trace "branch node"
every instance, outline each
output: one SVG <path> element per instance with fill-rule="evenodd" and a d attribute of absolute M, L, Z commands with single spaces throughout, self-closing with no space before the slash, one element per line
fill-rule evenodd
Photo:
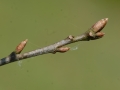
<path fill-rule="evenodd" d="M 104 18 L 106 19 L 102 19 L 100 20 L 96 23 L 89 29 L 88 33 L 89 37 L 88 35 L 88 40 L 95 40 L 103 37 L 104 35 L 104 33 L 100 31 L 105 27 L 106 23 L 107 25 L 108 19 L 109 18 Z"/>
<path fill-rule="evenodd" d="M 73 38 L 74 40 L 74 36 L 70 35 L 68 37 L 66 37 L 72 41 L 74 41 Z"/>

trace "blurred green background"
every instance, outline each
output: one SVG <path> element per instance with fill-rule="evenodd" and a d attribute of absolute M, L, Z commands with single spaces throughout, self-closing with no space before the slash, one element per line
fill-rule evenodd
<path fill-rule="evenodd" d="M 70 51 L 63 54 L 59 53 L 53 54 L 48 54 L 27 59 L 22 61 L 16 62 L 0 67 L 0 90 L 120 90 L 120 47 L 120 14 L 120 1 L 116 0 L 99 0 L 101 1 L 93 0 L 0 0 L 0 52 L 1 50 L 0 57 L 2 58 L 10 54 L 21 41 L 28 39 L 28 43 L 26 47 L 22 53 L 46 46 L 54 43 L 65 38 L 69 35 L 79 35 L 85 31 L 93 25 L 97 21 L 103 18 L 109 18 L 108 24 L 103 31 L 107 34 L 103 38 L 95 41 L 85 42 L 78 42 L 67 46 L 71 47 Z"/>

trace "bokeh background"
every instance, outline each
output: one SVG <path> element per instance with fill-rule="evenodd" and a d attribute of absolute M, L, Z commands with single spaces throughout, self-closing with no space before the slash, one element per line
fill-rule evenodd
<path fill-rule="evenodd" d="M 103 18 L 109 18 L 108 24 L 103 31 L 107 34 L 103 38 L 98 40 L 86 42 L 78 42 L 67 46 L 71 47 L 70 51 L 63 54 L 59 53 L 53 54 L 48 54 L 35 57 L 16 62 L 0 67 L 0 90 L 120 90 L 120 30 L 120 1 L 116 0 L 98 0 L 100 1 L 94 0 L 0 0 L 0 57 L 2 58 L 10 54 L 20 42 L 26 39 L 29 40 L 25 48 L 22 53 L 46 46 L 54 43 L 65 38 L 69 35 L 79 35 L 84 32 L 88 29 L 97 21 Z"/>

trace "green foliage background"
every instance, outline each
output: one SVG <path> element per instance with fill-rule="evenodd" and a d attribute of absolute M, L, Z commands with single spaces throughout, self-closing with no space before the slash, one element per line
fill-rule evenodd
<path fill-rule="evenodd" d="M 106 34 L 104 38 L 95 41 L 85 42 L 78 42 L 74 44 L 68 45 L 73 48 L 69 52 L 62 54 L 48 54 L 32 58 L 27 59 L 20 62 L 13 63 L 0 67 L 0 90 L 120 90 L 120 39 L 119 41 L 120 35 L 120 1 L 114 0 L 98 0 L 100 1 L 94 0 L 0 0 L 0 57 L 2 58 L 6 56 L 11 53 L 20 42 L 27 38 L 29 40 L 26 47 L 22 53 L 46 46 L 54 43 L 65 38 L 69 35 L 79 35 L 85 31 L 98 20 L 108 17 L 109 21 L 107 25 L 104 29 L 104 31 Z M 72 50 L 76 48 L 75 47 L 79 48 L 76 50 Z"/>

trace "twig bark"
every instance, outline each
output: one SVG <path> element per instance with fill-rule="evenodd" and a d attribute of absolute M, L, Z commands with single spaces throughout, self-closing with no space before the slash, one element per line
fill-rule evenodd
<path fill-rule="evenodd" d="M 104 33 L 100 31 L 105 27 L 106 23 L 107 25 L 108 18 L 104 18 L 106 19 L 102 19 L 96 23 L 88 30 L 84 33 L 80 35 L 75 37 L 75 36 L 70 35 L 66 38 L 56 43 L 49 46 L 34 50 L 26 53 L 20 54 L 21 52 L 24 48 L 25 47 L 28 40 L 26 38 L 26 40 L 21 42 L 16 48 L 15 51 L 14 51 L 8 56 L 4 58 L 0 59 L 0 66 L 8 64 L 12 62 L 18 61 L 24 59 L 40 55 L 50 53 L 56 54 L 54 53 L 58 52 L 63 53 L 68 51 L 70 49 L 69 47 L 65 47 L 65 45 L 80 41 L 85 41 L 96 40 L 102 38 L 104 35 Z"/>

